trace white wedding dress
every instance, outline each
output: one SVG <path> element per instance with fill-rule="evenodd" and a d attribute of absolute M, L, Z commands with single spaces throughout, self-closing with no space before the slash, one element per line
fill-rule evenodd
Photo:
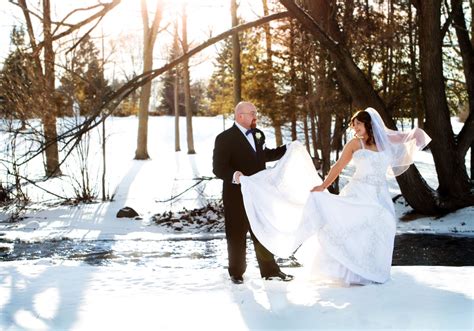
<path fill-rule="evenodd" d="M 277 256 L 286 257 L 296 252 L 295 256 L 301 262 L 311 278 L 323 278 L 340 281 L 350 284 L 384 283 L 390 278 L 390 272 L 396 224 L 393 204 L 387 188 L 386 175 L 389 163 L 384 154 L 365 149 L 360 149 L 354 153 L 353 158 L 356 170 L 350 181 L 337 196 L 326 191 L 310 193 L 310 189 L 322 182 L 315 170 L 310 157 L 303 145 L 296 141 L 291 143 L 284 157 L 272 168 L 260 172 L 250 177 L 241 176 L 241 185 L 245 208 L 254 234 L 263 245 Z"/>

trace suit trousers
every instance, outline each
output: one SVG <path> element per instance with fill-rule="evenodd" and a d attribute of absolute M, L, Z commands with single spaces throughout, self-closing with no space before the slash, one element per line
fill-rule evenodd
<path fill-rule="evenodd" d="M 229 206 L 224 203 L 225 229 L 227 242 L 228 258 L 229 266 L 228 271 L 230 276 L 242 276 L 246 269 L 246 251 L 247 233 L 250 232 L 253 242 L 257 260 L 260 271 L 261 277 L 266 277 L 274 275 L 281 270 L 276 263 L 273 254 L 266 249 L 258 240 L 252 232 L 249 223 L 242 201 L 241 203 L 235 201 Z"/>

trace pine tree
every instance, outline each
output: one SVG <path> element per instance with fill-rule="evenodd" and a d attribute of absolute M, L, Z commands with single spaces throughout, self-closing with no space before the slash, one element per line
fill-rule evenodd
<path fill-rule="evenodd" d="M 73 54 L 66 72 L 61 78 L 61 91 L 70 98 L 72 103 L 78 106 L 80 115 L 87 116 L 93 113 L 101 102 L 101 97 L 106 93 L 109 88 L 103 72 L 103 67 L 99 58 L 99 52 L 94 43 L 87 36 L 79 45 L 77 49 Z"/>
<path fill-rule="evenodd" d="M 215 115 L 220 114 L 232 114 L 234 106 L 233 96 L 232 73 L 232 43 L 230 38 L 227 38 L 223 43 L 223 45 L 218 54 L 214 71 L 209 81 L 208 90 L 208 97 L 210 101 L 210 113 Z"/>
<path fill-rule="evenodd" d="M 24 121 L 28 118 L 37 117 L 40 113 L 36 102 L 33 96 L 37 94 L 40 90 L 37 81 L 35 78 L 33 64 L 26 50 L 25 39 L 24 40 L 25 33 L 22 28 L 14 27 L 11 33 L 11 43 L 14 48 L 6 58 L 1 72 L 0 81 L 0 94 L 3 100 L 0 109 L 3 115 L 7 117 L 20 119 Z"/>

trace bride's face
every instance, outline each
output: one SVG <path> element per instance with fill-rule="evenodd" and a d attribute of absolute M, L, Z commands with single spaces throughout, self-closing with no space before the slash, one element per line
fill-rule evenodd
<path fill-rule="evenodd" d="M 365 126 L 363 122 L 359 121 L 356 119 L 354 119 L 353 124 L 353 129 L 355 133 L 358 137 L 365 137 L 367 132 Z"/>

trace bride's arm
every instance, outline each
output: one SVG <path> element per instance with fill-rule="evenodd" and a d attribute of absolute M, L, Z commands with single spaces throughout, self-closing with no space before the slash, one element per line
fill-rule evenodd
<path fill-rule="evenodd" d="M 339 175 L 348 163 L 351 161 L 353 153 L 358 149 L 359 143 L 357 139 L 353 139 L 347 143 L 344 148 L 340 158 L 337 161 L 331 168 L 326 178 L 321 185 L 314 187 L 310 192 L 318 192 L 323 191 L 329 187 Z"/>

